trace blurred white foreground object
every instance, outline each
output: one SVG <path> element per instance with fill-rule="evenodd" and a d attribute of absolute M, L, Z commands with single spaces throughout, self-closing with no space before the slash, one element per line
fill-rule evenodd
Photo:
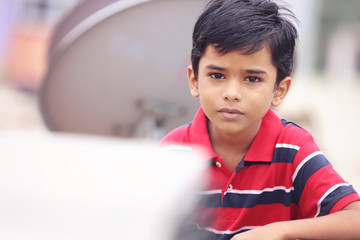
<path fill-rule="evenodd" d="M 191 191 L 195 189 L 194 182 L 201 170 L 201 166 L 189 152 L 166 153 L 160 152 L 151 144 L 117 139 L 44 133 L 2 132 L 0 136 L 1 153 L 0 166 L 0 238 L 9 240 L 22 239 L 31 240 L 56 239 L 109 239 L 132 240 L 142 239 L 153 240 L 172 240 L 181 217 L 191 208 L 193 201 Z"/>

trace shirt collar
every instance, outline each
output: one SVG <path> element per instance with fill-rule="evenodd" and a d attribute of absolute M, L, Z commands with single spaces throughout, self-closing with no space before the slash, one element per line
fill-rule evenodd
<path fill-rule="evenodd" d="M 207 122 L 208 120 L 205 114 L 202 109 L 200 107 L 192 122 L 189 134 L 192 147 L 196 147 L 200 148 L 202 156 L 207 160 L 217 157 L 217 155 L 214 151 L 211 143 L 207 127 Z"/>
<path fill-rule="evenodd" d="M 278 138 L 281 132 L 282 127 L 282 123 L 280 119 L 270 108 L 264 117 L 263 117 L 261 125 L 259 130 L 252 143 L 251 144 L 249 149 L 245 155 L 244 161 L 261 162 L 271 162 L 272 160 L 275 147 Z"/>
<path fill-rule="evenodd" d="M 281 121 L 275 113 L 271 110 L 270 108 L 263 118 L 260 128 L 256 136 L 251 144 L 249 149 L 244 158 L 245 161 L 258 162 L 271 162 L 272 160 L 274 149 L 279 135 L 281 130 L 282 125 Z M 207 123 L 208 119 L 202 109 L 200 108 L 194 118 L 189 132 L 191 144 L 194 147 L 199 147 L 203 150 L 202 155 L 207 159 L 211 159 L 217 157 L 217 155 L 214 151 L 211 143 L 207 127 Z"/>

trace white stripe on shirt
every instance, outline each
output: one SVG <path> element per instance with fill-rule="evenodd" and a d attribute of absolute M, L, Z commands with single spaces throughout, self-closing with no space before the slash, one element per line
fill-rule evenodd
<path fill-rule="evenodd" d="M 299 146 L 290 144 L 282 143 L 277 143 L 276 146 L 276 148 L 288 148 L 298 150 L 301 148 Z"/>
<path fill-rule="evenodd" d="M 299 164 L 294 173 L 292 177 L 292 181 L 294 182 L 296 178 L 298 173 L 300 170 L 304 165 L 306 163 L 314 157 L 318 155 L 323 154 L 321 151 L 317 151 L 313 153 L 308 156 Z"/>
<path fill-rule="evenodd" d="M 317 212 L 315 216 L 313 217 L 318 217 L 318 216 L 320 213 L 321 209 L 321 205 L 324 199 L 330 194 L 338 188 L 342 186 L 349 186 L 352 184 L 346 183 L 339 183 L 339 184 L 332 186 L 320 199 L 317 204 Z"/>
<path fill-rule="evenodd" d="M 228 192 L 242 194 L 260 194 L 264 192 L 273 192 L 278 190 L 282 190 L 288 193 L 295 189 L 293 187 L 287 188 L 284 186 L 276 186 L 272 188 L 266 188 L 262 190 L 235 190 L 233 189 Z"/>
<path fill-rule="evenodd" d="M 233 234 L 243 231 L 250 230 L 260 227 L 258 226 L 245 226 L 237 230 L 233 231 L 228 230 L 224 231 L 217 230 L 212 228 L 202 228 L 197 225 L 197 228 L 201 230 L 205 230 L 216 234 Z"/>
<path fill-rule="evenodd" d="M 287 188 L 284 186 L 276 186 L 272 188 L 267 188 L 260 190 L 239 190 L 233 189 L 229 190 L 224 194 L 228 193 L 245 194 L 261 194 L 264 192 L 273 192 L 278 190 L 282 190 L 285 192 L 289 193 L 295 189 L 293 187 Z M 198 192 L 198 194 L 206 195 L 217 194 L 221 194 L 223 190 L 219 189 L 218 190 L 214 190 L 202 191 Z"/>

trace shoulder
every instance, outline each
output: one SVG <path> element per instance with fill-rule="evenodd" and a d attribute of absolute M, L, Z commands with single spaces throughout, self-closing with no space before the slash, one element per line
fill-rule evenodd
<path fill-rule="evenodd" d="M 275 157 L 280 158 L 275 161 L 285 161 L 293 164 L 293 167 L 296 168 L 308 160 L 310 156 L 315 155 L 321 154 L 322 155 L 319 148 L 310 132 L 298 125 L 292 122 L 287 121 L 283 119 L 282 122 L 282 128 L 279 135 L 275 148 Z"/>
<path fill-rule="evenodd" d="M 200 145 L 204 144 L 207 140 L 208 136 L 207 129 L 207 119 L 205 114 L 200 107 L 198 111 L 191 122 L 180 127 L 176 128 L 170 132 L 161 140 L 159 145 L 161 148 L 166 146 L 173 145 L 189 146 L 193 144 L 196 145 Z"/>
<path fill-rule="evenodd" d="M 189 133 L 192 123 L 189 123 L 187 124 L 176 128 L 170 132 L 160 141 L 159 146 L 160 148 L 172 145 L 190 145 L 190 142 Z"/>
<path fill-rule="evenodd" d="M 304 145 L 309 142 L 314 142 L 314 141 L 313 137 L 310 132 L 293 122 L 288 121 L 284 119 L 282 119 L 282 130 L 279 136 L 278 142 L 281 143 L 285 143 L 298 145 L 299 147 Z"/>

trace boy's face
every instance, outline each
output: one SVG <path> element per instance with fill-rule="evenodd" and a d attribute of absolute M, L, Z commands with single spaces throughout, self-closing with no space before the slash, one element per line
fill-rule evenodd
<path fill-rule="evenodd" d="M 214 47 L 209 45 L 200 60 L 199 65 L 198 76 L 196 77 L 191 66 L 188 69 L 189 83 L 192 96 L 200 98 L 200 103 L 206 115 L 209 119 L 209 128 L 220 133 L 236 134 L 241 133 L 245 134 L 247 133 L 252 134 L 258 131 L 263 117 L 266 113 L 271 105 L 278 106 L 287 92 L 290 86 L 291 79 L 288 77 L 282 80 L 277 88 L 276 85 L 277 69 L 272 62 L 271 54 L 266 47 L 259 51 L 253 54 L 245 55 L 238 51 L 233 51 L 223 55 L 218 53 Z"/>

